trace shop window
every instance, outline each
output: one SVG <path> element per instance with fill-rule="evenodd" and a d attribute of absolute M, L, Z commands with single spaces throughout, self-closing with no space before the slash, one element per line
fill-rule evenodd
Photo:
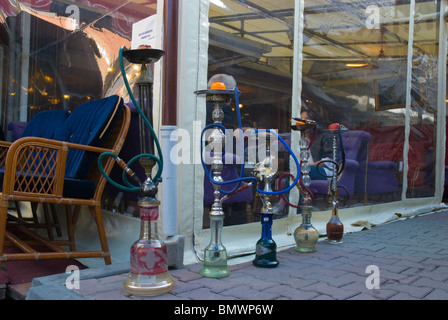
<path fill-rule="evenodd" d="M 216 74 L 226 74 L 234 76 L 241 94 L 239 100 L 239 105 L 235 105 L 233 100 L 231 106 L 235 118 L 234 123 L 237 129 L 237 108 L 239 108 L 243 130 L 258 129 L 273 129 L 281 135 L 286 141 L 290 141 L 290 131 L 293 68 L 294 24 L 294 1 L 257 1 L 246 2 L 222 0 L 223 1 L 210 1 L 209 22 L 208 78 Z M 231 225 L 259 221 L 260 215 L 261 203 L 253 191 L 252 197 L 238 202 L 224 204 L 224 210 L 226 214 L 225 225 Z M 289 155 L 281 144 L 275 159 L 277 163 L 277 178 L 280 173 L 289 171 Z M 288 206 L 277 196 L 270 199 L 274 205 L 275 218 L 282 218 L 288 215 Z M 254 163 L 247 162 L 251 154 L 258 151 L 249 147 L 247 141 L 244 147 L 246 162 L 245 175 L 253 176 Z M 207 220 L 209 209 L 209 203 L 205 203 L 204 218 L 204 227 L 208 226 Z M 276 181 L 272 181 L 272 187 L 276 189 Z M 212 191 L 206 187 L 204 193 Z M 237 143 L 235 148 L 240 147 Z"/>

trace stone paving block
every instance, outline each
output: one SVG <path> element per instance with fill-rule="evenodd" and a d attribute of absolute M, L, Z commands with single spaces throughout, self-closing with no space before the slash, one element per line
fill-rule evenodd
<path fill-rule="evenodd" d="M 319 295 L 316 297 L 310 300 L 336 300 L 332 297 L 327 295 L 322 294 L 320 295 Z"/>
<path fill-rule="evenodd" d="M 119 275 L 115 275 L 108 277 L 106 277 L 98 278 L 98 282 L 102 285 L 104 286 L 109 285 L 113 285 L 113 286 L 118 284 L 122 285 L 123 282 L 127 279 L 128 275 L 129 274 L 121 274 Z"/>
<path fill-rule="evenodd" d="M 407 300 L 405 301 L 412 300 L 420 300 L 417 298 L 409 295 L 409 294 L 401 292 L 400 292 L 395 295 L 389 298 L 388 300 Z"/>
<path fill-rule="evenodd" d="M 290 277 L 282 279 L 278 284 L 282 284 L 290 286 L 293 288 L 300 289 L 300 288 L 308 286 L 314 284 L 318 282 L 318 280 L 316 280 L 297 278 L 292 274 L 290 274 Z"/>
<path fill-rule="evenodd" d="M 165 294 L 163 295 L 151 297 L 143 297 L 142 300 L 169 300 L 173 301 L 180 300 L 187 300 L 187 298 L 183 297 L 179 297 L 175 295 L 170 292 L 170 293 Z"/>
<path fill-rule="evenodd" d="M 270 292 L 254 290 L 245 286 L 237 286 L 230 289 L 221 292 L 220 294 L 226 296 L 231 296 L 244 300 L 272 300 L 277 298 L 280 296 L 278 293 L 274 293 Z"/>
<path fill-rule="evenodd" d="M 418 286 L 432 288 L 437 289 L 437 288 L 448 292 L 448 285 L 446 282 L 438 281 L 433 280 L 428 278 L 422 277 L 412 283 L 412 286 Z"/>
<path fill-rule="evenodd" d="M 312 299 L 318 296 L 319 294 L 315 292 L 307 291 L 303 291 L 284 285 L 276 285 L 264 290 L 264 292 L 268 292 L 276 294 L 281 298 L 282 297 L 286 297 L 293 300 L 307 300 Z"/>
<path fill-rule="evenodd" d="M 201 278 L 202 276 L 199 272 L 187 270 L 185 269 L 176 269 L 174 270 L 170 270 L 170 275 L 180 281 L 186 282 L 195 279 Z"/>
<path fill-rule="evenodd" d="M 347 299 L 348 300 L 361 300 L 365 301 L 366 300 L 379 300 L 379 299 L 371 295 L 365 293 L 361 293 L 359 294 L 354 296 Z"/>
<path fill-rule="evenodd" d="M 426 296 L 423 298 L 426 300 L 448 300 L 448 293 L 446 290 L 436 289 L 434 290 Z"/>
<path fill-rule="evenodd" d="M 356 295 L 360 293 L 359 291 L 356 291 L 348 289 L 339 288 L 332 286 L 331 286 L 326 283 L 322 282 L 318 282 L 318 283 L 302 288 L 302 290 L 307 291 L 318 292 L 316 293 L 327 295 L 333 298 L 333 299 L 342 300 L 347 299 Z"/>
<path fill-rule="evenodd" d="M 394 295 L 398 292 L 393 290 L 383 289 L 380 284 L 379 289 L 368 289 L 365 284 L 365 283 L 355 282 L 342 287 L 340 288 L 343 289 L 349 289 L 355 291 L 357 291 L 364 295 L 369 295 L 376 299 L 382 300 L 386 300 Z"/>
<path fill-rule="evenodd" d="M 386 283 L 381 284 L 381 288 L 387 289 L 399 292 L 405 293 L 409 295 L 418 299 L 422 299 L 434 290 L 433 288 L 425 287 L 395 283 L 390 283 L 386 282 Z"/>
<path fill-rule="evenodd" d="M 189 291 L 176 295 L 181 298 L 196 300 L 234 300 L 238 299 L 236 297 L 229 294 L 223 294 L 225 293 L 217 294 L 212 292 L 207 288 L 200 288 Z"/>
<path fill-rule="evenodd" d="M 93 300 L 134 300 L 133 297 L 129 296 L 130 295 L 123 294 L 123 292 L 119 290 L 108 290 L 110 291 L 101 292 L 90 296 L 86 296 L 88 299 Z"/>
<path fill-rule="evenodd" d="M 203 287 L 203 285 L 196 283 L 193 281 L 186 282 L 182 281 L 175 281 L 174 287 L 173 288 L 171 292 L 174 294 L 177 294 L 190 291 L 195 289 Z"/>
<path fill-rule="evenodd" d="M 332 286 L 339 287 L 355 282 L 355 277 L 359 277 L 360 276 L 356 275 L 344 273 L 344 276 L 336 277 L 338 276 L 327 275 L 324 273 L 312 273 L 308 274 L 308 276 L 310 280 L 311 279 L 322 282 L 322 281 Z"/>
<path fill-rule="evenodd" d="M 101 285 L 98 280 L 99 279 L 90 279 L 86 280 L 81 280 L 79 285 L 79 289 L 72 289 L 79 294 L 87 296 L 91 294 L 96 294 L 94 293 L 109 291 L 110 289 L 109 287 Z"/>

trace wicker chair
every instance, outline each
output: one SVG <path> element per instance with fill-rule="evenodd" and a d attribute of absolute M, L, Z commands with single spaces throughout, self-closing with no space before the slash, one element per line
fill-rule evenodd
<path fill-rule="evenodd" d="M 111 260 L 102 218 L 101 199 L 106 180 L 99 171 L 96 160 L 101 153 L 108 152 L 119 154 L 129 129 L 130 117 L 129 108 L 123 104 L 123 99 L 115 95 L 107 98 L 88 102 L 77 107 L 56 132 L 54 139 L 35 137 L 24 137 L 11 144 L 7 151 L 3 169 L 2 201 L 0 205 L 0 261 L 71 258 L 103 257 L 106 264 L 110 264 Z M 28 223 L 21 221 L 16 217 L 8 219 L 8 205 L 9 201 L 28 201 L 34 203 L 65 205 L 67 222 L 67 239 L 55 240 L 46 239 L 27 228 Z M 87 206 L 95 220 L 102 250 L 94 251 L 78 251 L 75 246 L 74 231 L 80 209 L 83 205 Z M 103 165 L 105 173 L 109 174 L 114 164 L 114 160 L 109 158 Z M 21 252 L 5 253 L 4 246 L 13 246 L 19 248 Z M 0 155 L 4 153 L 0 142 Z"/>
<path fill-rule="evenodd" d="M 13 141 L 26 136 L 40 137 L 42 138 L 53 139 L 57 128 L 62 125 L 69 115 L 68 111 L 59 109 L 55 110 L 47 110 L 39 112 L 28 122 L 12 122 L 7 126 L 13 133 Z M 31 216 L 23 216 L 20 203 L 15 201 L 10 203 L 10 211 L 15 210 L 17 218 L 24 222 L 28 222 L 27 227 L 42 229 L 46 229 L 49 240 L 54 240 L 53 228 L 56 230 L 57 236 L 62 237 L 62 232 L 55 206 L 54 204 L 40 203 L 44 213 L 43 220 L 39 218 L 37 211 L 39 203 L 31 203 Z M 1 148 L 5 151 L 0 158 L 0 168 L 4 170 L 4 166 L 6 158 L 6 153 L 12 143 L 10 142 L 2 142 Z M 9 217 L 14 217 L 13 215 Z"/>

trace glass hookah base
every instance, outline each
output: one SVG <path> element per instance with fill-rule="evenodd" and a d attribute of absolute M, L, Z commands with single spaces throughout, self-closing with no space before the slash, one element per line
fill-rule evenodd
<path fill-rule="evenodd" d="M 229 270 L 227 266 L 209 266 L 204 264 L 200 270 L 200 274 L 205 277 L 212 278 L 219 278 L 226 277 L 230 275 L 230 268 Z"/>
<path fill-rule="evenodd" d="M 341 244 L 343 242 L 342 239 L 328 239 L 328 242 L 331 244 Z"/>
<path fill-rule="evenodd" d="M 303 253 L 309 253 L 316 252 L 316 248 L 314 247 L 300 247 L 298 246 L 294 249 L 296 249 L 296 251 Z"/>
<path fill-rule="evenodd" d="M 274 260 L 260 259 L 256 258 L 252 261 L 254 266 L 264 268 L 274 268 L 278 266 L 279 264 L 280 263 L 276 260 Z"/>
<path fill-rule="evenodd" d="M 129 273 L 128 277 L 123 283 L 124 287 L 126 291 L 134 295 L 138 295 L 153 296 L 160 295 L 166 293 L 170 291 L 174 285 L 174 280 L 168 272 L 159 274 L 153 275 L 143 275 L 139 274 Z"/>
<path fill-rule="evenodd" d="M 303 224 L 294 230 L 294 237 L 296 244 L 296 251 L 303 253 L 310 253 L 316 251 L 316 244 L 319 238 L 319 234 L 317 230 L 311 225 L 309 224 L 305 225 Z"/>
<path fill-rule="evenodd" d="M 231 273 L 227 266 L 227 253 L 224 247 L 215 244 L 206 248 L 204 252 L 204 264 L 200 270 L 200 274 L 205 277 L 216 278 L 226 277 Z"/>

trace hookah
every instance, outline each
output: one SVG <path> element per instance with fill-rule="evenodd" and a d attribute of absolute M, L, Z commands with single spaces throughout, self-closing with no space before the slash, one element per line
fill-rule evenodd
<path fill-rule="evenodd" d="M 204 263 L 199 272 L 203 277 L 219 278 L 228 276 L 231 272 L 227 266 L 227 252 L 222 243 L 221 234 L 223 226 L 224 214 L 222 203 L 225 199 L 220 199 L 220 185 L 223 181 L 221 174 L 223 169 L 222 154 L 217 150 L 223 150 L 225 134 L 225 127 L 221 125 L 224 117 L 221 104 L 234 94 L 234 90 L 227 90 L 222 82 L 212 83 L 211 89 L 206 90 L 194 91 L 198 95 L 205 94 L 207 101 L 214 103 L 214 109 L 212 114 L 213 124 L 206 127 L 202 132 L 201 139 L 206 129 L 213 128 L 212 132 L 209 138 L 212 147 L 214 151 L 211 166 L 211 170 L 213 174 L 213 178 L 209 178 L 213 184 L 214 192 L 214 202 L 209 213 L 211 238 L 209 244 L 204 251 Z M 237 193 L 241 183 L 238 183 L 237 188 L 228 193 L 227 197 Z M 206 173 L 207 170 L 203 161 L 202 161 Z M 201 155 L 203 154 L 201 143 Z"/>
<path fill-rule="evenodd" d="M 337 182 L 337 178 L 342 172 L 344 168 L 345 160 L 344 147 L 343 149 L 341 131 L 348 129 L 346 127 L 337 123 L 332 123 L 328 128 L 333 135 L 333 149 L 332 160 L 334 168 L 333 173 L 331 179 L 332 203 L 332 213 L 331 217 L 326 226 L 327 238 L 330 244 L 335 244 L 342 243 L 343 234 L 344 228 L 343 224 L 340 219 L 338 213 L 338 205 L 339 207 L 338 194 L 339 192 Z M 342 165 L 338 168 L 337 161 L 337 143 L 338 137 L 340 142 L 342 157 Z"/>
<path fill-rule="evenodd" d="M 227 252 L 221 241 L 221 235 L 223 226 L 224 214 L 222 203 L 230 197 L 243 190 L 253 183 L 258 181 L 265 182 L 264 190 L 259 189 L 255 190 L 262 200 L 263 206 L 262 211 L 262 238 L 257 242 L 256 255 L 253 264 L 259 267 L 276 267 L 278 263 L 276 256 L 276 245 L 271 236 L 273 211 L 268 196 L 287 192 L 292 189 L 294 185 L 282 191 L 272 191 L 270 185 L 274 176 L 269 169 L 271 157 L 270 152 L 270 138 L 267 138 L 268 152 L 268 157 L 257 165 L 256 177 L 243 177 L 244 169 L 244 163 L 242 164 L 239 178 L 227 181 L 223 181 L 221 174 L 223 168 L 222 153 L 215 150 L 223 150 L 226 128 L 222 125 L 223 115 L 221 104 L 228 99 L 229 94 L 234 96 L 236 105 L 238 105 L 239 92 L 237 86 L 232 90 L 226 89 L 222 82 L 218 82 L 211 85 L 210 89 L 194 91 L 198 95 L 206 95 L 207 101 L 214 102 L 214 109 L 212 115 L 214 122 L 203 129 L 201 136 L 202 142 L 205 131 L 213 128 L 209 138 L 214 151 L 210 173 L 203 159 L 203 147 L 201 143 L 201 161 L 206 177 L 212 182 L 214 189 L 214 202 L 209 213 L 211 237 L 209 245 L 205 248 L 203 265 L 199 272 L 202 276 L 215 278 L 228 276 L 230 272 L 227 266 Z M 267 136 L 274 134 L 290 153 L 299 167 L 298 161 L 294 154 L 284 140 L 274 132 L 266 129 Z M 233 189 L 229 191 L 221 189 L 221 185 L 238 183 Z M 239 108 L 236 108 L 239 129 L 242 133 L 241 118 Z M 244 154 L 243 140 L 240 139 L 241 154 Z M 255 130 L 254 134 L 258 134 L 259 130 Z M 241 186 L 242 181 L 247 183 Z M 299 180 L 297 176 L 295 183 Z"/>
<path fill-rule="evenodd" d="M 292 118 L 296 122 L 290 126 L 293 130 L 297 130 L 301 132 L 301 137 L 299 142 L 301 163 L 300 166 L 302 175 L 298 186 L 302 199 L 302 205 L 297 206 L 292 204 L 282 195 L 283 200 L 290 206 L 300 209 L 302 216 L 302 224 L 294 230 L 294 236 L 296 243 L 296 251 L 304 253 L 316 251 L 315 246 L 320 235 L 311 223 L 311 213 L 313 197 L 312 193 L 308 188 L 311 182 L 309 174 L 310 170 L 308 162 L 310 155 L 309 149 L 314 140 L 317 131 L 316 122 L 312 120 L 297 118 Z M 338 204 L 338 193 L 337 178 L 343 171 L 345 164 L 345 154 L 342 142 L 341 130 L 347 130 L 344 126 L 337 124 L 331 124 L 328 129 L 333 133 L 333 149 L 332 160 L 322 160 L 317 163 L 317 172 L 324 177 L 331 178 L 319 170 L 326 162 L 331 162 L 333 168 L 331 186 L 333 196 L 332 203 L 333 207 L 331 220 L 327 223 L 327 235 L 330 243 L 339 243 L 342 238 L 343 226 L 339 219 L 337 212 Z M 340 146 L 342 157 L 341 166 L 337 162 L 337 140 L 339 136 Z M 304 131 L 314 127 L 314 133 L 310 141 L 305 138 Z M 285 173 L 280 176 L 278 183 L 280 188 L 282 180 L 285 176 L 293 177 L 290 173 Z"/>
<path fill-rule="evenodd" d="M 100 171 L 111 184 L 123 190 L 131 192 L 140 191 L 141 197 L 138 202 L 141 224 L 139 239 L 133 243 L 130 249 L 130 271 L 127 278 L 123 283 L 125 290 L 134 295 L 146 295 L 150 296 L 159 295 L 170 291 L 174 285 L 174 280 L 168 272 L 168 261 L 166 245 L 157 235 L 157 221 L 159 214 L 160 201 L 156 198 L 163 168 L 163 161 L 162 152 L 158 140 L 152 127 L 152 80 L 146 65 L 157 61 L 166 53 L 162 50 L 154 49 L 145 49 L 125 50 L 123 46 L 119 52 L 119 59 L 123 81 L 135 107 L 141 117 L 140 125 L 141 149 L 143 153 L 132 158 L 127 164 L 115 154 L 108 152 L 101 154 L 98 160 Z M 123 55 L 130 63 L 141 64 L 141 71 L 136 83 L 139 93 L 139 102 L 144 106 L 142 110 L 135 98 L 126 77 L 123 61 Z M 113 157 L 123 170 L 123 181 L 125 185 L 119 184 L 106 175 L 102 167 L 102 159 L 107 156 Z M 144 168 L 146 178 L 142 183 L 130 167 L 135 160 L 139 160 L 140 165 Z M 127 181 L 128 175 L 140 186 L 135 186 Z M 158 168 L 156 175 L 152 178 L 152 170 L 157 163 Z M 159 158 L 154 155 L 154 142 L 156 145 Z"/>
<path fill-rule="evenodd" d="M 310 157 L 310 152 L 309 150 L 316 134 L 316 122 L 312 120 L 297 118 L 292 118 L 296 122 L 291 125 L 291 129 L 301 131 L 299 143 L 301 164 L 300 165 L 301 175 L 299 190 L 301 194 L 303 204 L 299 206 L 293 206 L 301 209 L 302 222 L 294 231 L 294 237 L 296 244 L 296 250 L 299 252 L 306 253 L 315 252 L 316 250 L 315 246 L 319 238 L 319 234 L 316 228 L 311 224 L 312 206 L 313 196 L 311 192 L 308 188 L 311 182 L 311 179 L 309 175 L 310 167 L 308 161 Z M 314 133 L 310 142 L 304 135 L 306 129 L 314 129 Z M 279 178 L 279 183 L 282 181 Z"/>
<path fill-rule="evenodd" d="M 274 212 L 270 200 L 270 195 L 273 191 L 271 186 L 274 175 L 271 171 L 270 135 L 266 133 L 266 151 L 267 155 L 265 160 L 256 164 L 254 170 L 254 175 L 260 184 L 264 182 L 264 194 L 257 193 L 262 203 L 261 214 L 261 221 L 262 229 L 261 238 L 257 241 L 256 246 L 255 257 L 253 261 L 253 265 L 264 268 L 273 268 L 278 267 L 279 263 L 276 257 L 277 246 L 272 237 L 272 228 Z"/>

